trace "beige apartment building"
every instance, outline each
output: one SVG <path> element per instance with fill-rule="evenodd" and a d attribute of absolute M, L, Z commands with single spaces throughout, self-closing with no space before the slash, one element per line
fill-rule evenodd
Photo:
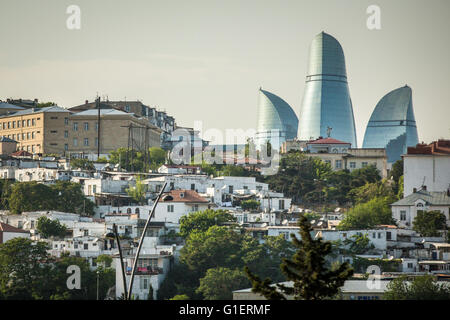
<path fill-rule="evenodd" d="M 145 118 L 138 118 L 131 114 L 112 109 L 101 109 L 100 120 L 100 134 L 98 134 L 98 110 L 88 110 L 77 113 L 72 113 L 66 109 L 56 106 L 44 108 L 32 108 L 6 114 L 0 116 L 0 135 L 17 141 L 17 150 L 24 150 L 33 154 L 39 154 L 46 155 L 51 154 L 68 155 L 73 154 L 96 158 L 98 150 L 98 143 L 100 139 L 100 155 L 106 155 L 120 147 L 128 147 L 129 133 L 131 131 L 132 144 L 134 149 L 141 149 L 145 147 L 160 146 L 160 138 L 161 130 L 155 126 L 151 125 Z"/>
<path fill-rule="evenodd" d="M 68 119 L 70 112 L 57 106 L 42 108 L 33 108 L 21 110 L 13 113 L 4 114 L 0 116 L 0 135 L 4 136 L 17 141 L 17 150 L 24 150 L 30 153 L 37 154 L 59 154 L 63 148 L 64 144 L 59 133 L 63 131 L 65 126 L 65 119 Z"/>
<path fill-rule="evenodd" d="M 150 124 L 146 118 L 137 118 L 132 114 L 113 109 L 100 109 L 100 134 L 98 131 L 98 110 L 92 109 L 76 113 L 71 115 L 69 119 L 69 127 L 63 132 L 63 136 L 66 140 L 64 147 L 64 152 L 95 159 L 99 149 L 101 157 L 120 147 L 125 148 L 129 147 L 138 150 L 143 150 L 150 147 L 160 147 L 160 141 L 161 129 Z"/>

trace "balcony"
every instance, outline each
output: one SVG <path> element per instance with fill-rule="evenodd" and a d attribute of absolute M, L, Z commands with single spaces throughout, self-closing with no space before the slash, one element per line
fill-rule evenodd
<path fill-rule="evenodd" d="M 137 267 L 137 269 L 135 273 L 135 275 L 158 275 L 163 273 L 163 269 L 158 267 Z M 127 275 L 131 275 L 132 271 L 132 269 L 131 267 L 127 267 L 126 269 L 126 273 Z"/>

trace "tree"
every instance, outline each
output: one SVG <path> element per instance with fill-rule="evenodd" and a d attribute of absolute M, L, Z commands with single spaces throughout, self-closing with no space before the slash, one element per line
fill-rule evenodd
<path fill-rule="evenodd" d="M 96 260 L 97 265 L 100 265 L 104 267 L 104 268 L 108 268 L 111 267 L 112 261 L 112 257 L 110 255 L 102 254 L 103 255 L 99 255 Z"/>
<path fill-rule="evenodd" d="M 440 234 L 439 230 L 443 230 L 446 229 L 446 219 L 445 215 L 438 210 L 428 211 L 418 210 L 415 218 L 413 222 L 413 229 L 419 233 L 423 236 L 428 237 L 439 236 Z"/>
<path fill-rule="evenodd" d="M 365 203 L 375 198 L 386 197 L 389 199 L 389 202 L 393 202 L 397 200 L 396 195 L 390 183 L 386 180 L 381 180 L 383 181 L 378 181 L 370 183 L 367 182 L 365 185 L 352 189 L 349 194 L 354 203 L 358 204 Z"/>
<path fill-rule="evenodd" d="M 5 210 L 9 209 L 9 205 L 8 200 L 11 192 L 11 188 L 12 186 L 8 179 L 3 179 L 1 180 L 0 181 L 0 209 Z"/>
<path fill-rule="evenodd" d="M 188 296 L 184 294 L 180 294 L 182 295 L 176 295 L 172 298 L 168 300 L 190 300 Z"/>
<path fill-rule="evenodd" d="M 71 158 L 70 160 L 70 164 L 73 169 L 91 170 L 91 171 L 95 170 L 95 168 L 93 162 L 83 158 Z"/>
<path fill-rule="evenodd" d="M 93 215 L 94 213 L 95 204 L 92 201 L 85 197 L 81 188 L 81 184 L 72 182 L 64 181 L 57 181 L 51 186 L 56 202 L 55 206 L 49 209 L 65 212 L 72 212 L 81 214 L 82 213 L 88 215 Z"/>
<path fill-rule="evenodd" d="M 149 149 L 149 153 L 150 169 L 154 170 L 158 168 L 165 163 L 166 159 L 166 151 L 161 148 L 157 147 L 152 147 L 150 148 Z"/>
<path fill-rule="evenodd" d="M 58 220 L 51 220 L 44 216 L 42 216 L 38 219 L 37 224 L 37 230 L 42 237 L 44 238 L 48 238 L 52 236 L 57 237 L 63 237 L 65 236 L 67 232 L 67 228 L 63 225 L 60 224 Z"/>
<path fill-rule="evenodd" d="M 296 299 L 317 300 L 333 297 L 337 294 L 339 289 L 344 283 L 353 273 L 352 268 L 346 263 L 341 264 L 332 270 L 328 269 L 325 263 L 325 257 L 331 253 L 332 247 L 330 242 L 323 242 L 321 238 L 314 240 L 311 236 L 311 226 L 305 217 L 302 216 L 299 221 L 301 241 L 292 233 L 292 240 L 297 250 L 291 259 L 283 259 L 281 266 L 281 270 L 288 280 L 293 281 L 293 287 L 289 287 L 279 284 L 275 286 L 271 285 L 271 281 L 268 277 L 263 281 L 257 276 L 252 273 L 247 266 L 245 270 L 253 285 L 252 290 L 253 292 L 262 294 L 265 298 L 281 300 L 286 299 L 286 295 L 292 296 Z"/>
<path fill-rule="evenodd" d="M 235 290 L 242 289 L 248 287 L 250 283 L 246 275 L 242 270 L 236 269 L 233 270 L 228 268 L 219 267 L 208 269 L 205 276 L 200 279 L 200 285 L 197 290 L 197 291 L 203 295 L 206 300 L 232 300 L 232 292 Z"/>
<path fill-rule="evenodd" d="M 355 207 L 351 209 L 346 212 L 344 218 L 337 227 L 341 230 L 360 229 L 369 229 L 381 224 L 387 225 L 391 225 L 395 224 L 394 219 L 393 221 L 391 210 L 389 206 L 389 198 L 375 198 L 371 200 L 366 203 L 356 205 Z"/>
<path fill-rule="evenodd" d="M 206 232 L 210 227 L 216 225 L 220 226 L 227 222 L 234 222 L 235 218 L 225 210 L 217 210 L 207 209 L 203 211 L 189 213 L 189 214 L 180 218 L 180 235 L 186 239 L 193 231 Z"/>
<path fill-rule="evenodd" d="M 28 211 L 51 210 L 56 208 L 55 194 L 49 186 L 32 181 L 33 182 L 27 182 L 15 183 L 12 187 L 8 200 L 9 208 L 12 213 L 17 214 Z"/>
<path fill-rule="evenodd" d="M 257 210 L 260 206 L 260 202 L 256 200 L 245 200 L 241 202 L 241 206 L 243 210 Z"/>
<path fill-rule="evenodd" d="M 367 234 L 356 234 L 351 237 L 346 239 L 343 241 L 343 245 L 347 246 L 348 248 L 349 249 L 345 250 L 347 253 L 352 255 L 363 254 L 370 250 L 374 248 L 374 245 L 370 243 L 370 239 L 369 239 Z"/>
<path fill-rule="evenodd" d="M 399 277 L 393 280 L 388 284 L 387 289 L 384 295 L 385 300 L 450 300 L 450 287 L 443 284 L 438 284 L 431 275 L 417 276 L 412 281 L 408 281 L 408 277 L 405 276 Z"/>
<path fill-rule="evenodd" d="M 393 164 L 391 169 L 390 172 L 391 177 L 394 183 L 393 186 L 393 192 L 397 194 L 399 193 L 400 181 L 400 179 L 403 175 L 403 159 L 399 159 L 401 160 L 398 160 Z"/>
<path fill-rule="evenodd" d="M 31 299 L 45 286 L 45 282 L 42 281 L 47 273 L 46 264 L 49 259 L 47 244 L 43 242 L 33 244 L 31 240 L 23 238 L 14 238 L 0 245 L 0 299 Z"/>
<path fill-rule="evenodd" d="M 143 183 L 143 181 L 141 177 L 140 176 L 136 176 L 136 181 L 135 186 L 130 187 L 125 190 L 130 197 L 140 205 L 144 205 L 146 203 L 146 199 L 147 185 Z"/>

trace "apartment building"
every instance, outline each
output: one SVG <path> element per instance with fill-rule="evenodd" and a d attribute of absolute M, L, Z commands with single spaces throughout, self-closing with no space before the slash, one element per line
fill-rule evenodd
<path fill-rule="evenodd" d="M 17 149 L 26 151 L 35 154 L 60 154 L 64 147 L 64 139 L 60 133 L 68 127 L 68 123 L 65 119 L 69 118 L 70 112 L 63 108 L 56 106 L 42 108 L 33 108 L 21 110 L 11 113 L 4 114 L 0 116 L 0 135 L 5 136 L 13 140 L 17 141 Z"/>
<path fill-rule="evenodd" d="M 161 130 L 157 127 L 148 123 L 144 118 L 137 118 L 132 114 L 113 109 L 100 109 L 100 134 L 98 131 L 98 110 L 92 109 L 72 114 L 68 120 L 69 125 L 62 134 L 65 140 L 64 149 L 65 153 L 75 154 L 90 158 L 96 158 L 98 151 L 99 138 L 100 140 L 100 155 L 105 155 L 118 148 L 127 148 L 130 142 L 130 147 L 139 150 L 143 150 L 147 147 L 159 147 Z"/>
<path fill-rule="evenodd" d="M 33 154 L 42 154 L 75 155 L 96 159 L 98 152 L 98 142 L 100 138 L 100 154 L 104 156 L 120 147 L 128 148 L 129 138 L 133 148 L 142 150 L 146 147 L 160 146 L 160 139 L 161 129 L 148 123 L 144 118 L 137 118 L 132 114 L 113 109 L 101 109 L 100 116 L 100 134 L 98 134 L 98 110 L 88 110 L 74 114 L 63 108 L 56 106 L 42 108 L 33 108 L 21 110 L 0 115 L 0 135 L 16 141 L 18 150 L 23 150 Z"/>

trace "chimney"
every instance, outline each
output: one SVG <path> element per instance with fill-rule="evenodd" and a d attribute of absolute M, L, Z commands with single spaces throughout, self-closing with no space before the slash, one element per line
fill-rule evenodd
<path fill-rule="evenodd" d="M 427 186 L 425 185 L 423 185 L 422 188 L 424 191 L 427 191 Z"/>
<path fill-rule="evenodd" d="M 450 197 L 450 186 L 447 190 L 447 196 Z"/>
<path fill-rule="evenodd" d="M 85 104 L 88 104 L 88 100 L 85 100 Z"/>
<path fill-rule="evenodd" d="M 417 188 L 413 188 L 413 193 L 416 193 L 417 192 Z"/>

